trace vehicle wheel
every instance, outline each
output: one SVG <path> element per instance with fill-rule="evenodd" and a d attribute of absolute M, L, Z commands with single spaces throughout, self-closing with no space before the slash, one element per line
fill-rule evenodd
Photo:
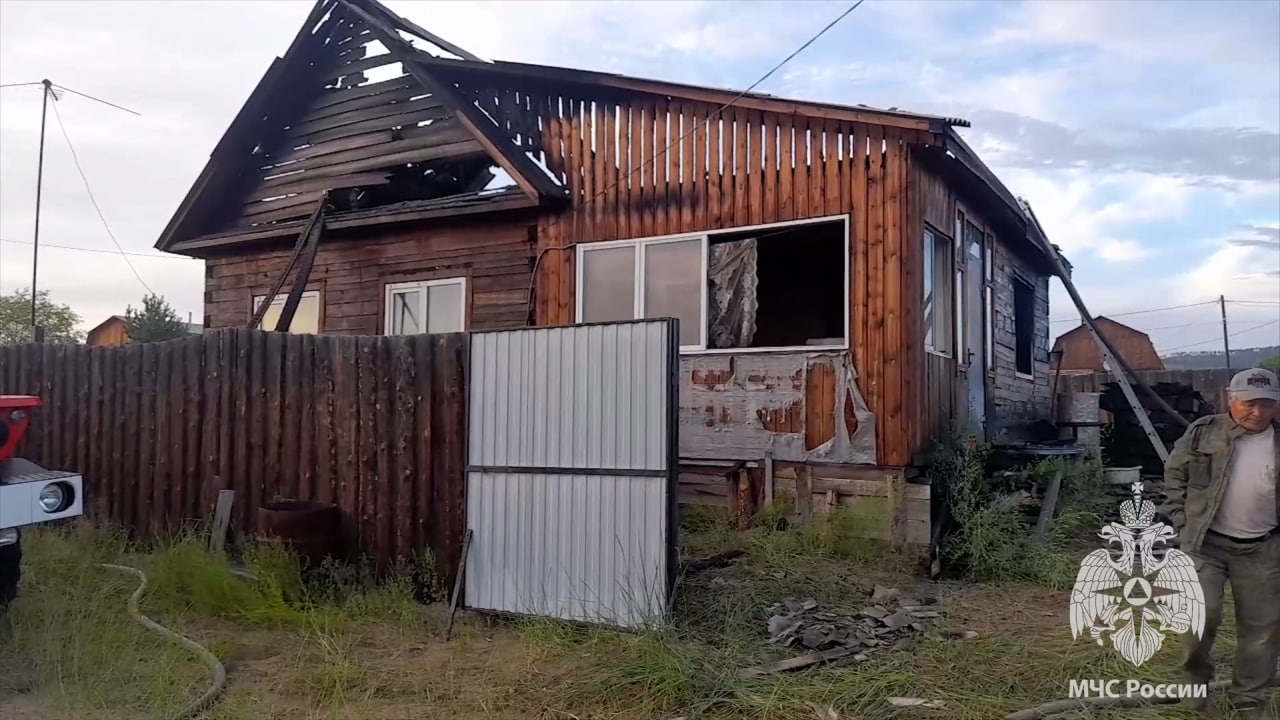
<path fill-rule="evenodd" d="M 22 552 L 21 547 L 21 540 L 15 543 L 0 547 L 0 609 L 2 609 L 17 597 Z"/>

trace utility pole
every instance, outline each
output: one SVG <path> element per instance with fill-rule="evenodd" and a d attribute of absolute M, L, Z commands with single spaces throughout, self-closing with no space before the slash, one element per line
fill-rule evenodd
<path fill-rule="evenodd" d="M 1231 362 L 1228 338 L 1228 327 L 1225 309 L 1225 296 L 1220 294 L 1219 302 L 1221 311 L 1223 334 L 1223 341 L 1226 369 L 1231 370 Z"/>
<path fill-rule="evenodd" d="M 37 325 L 38 291 L 38 261 L 40 218 L 43 180 L 43 160 L 45 144 L 47 114 L 50 97 L 55 101 L 61 100 L 58 90 L 72 93 L 88 99 L 136 115 L 140 114 L 129 109 L 60 85 L 56 86 L 47 78 L 39 82 L 6 84 L 0 87 L 19 87 L 39 84 L 42 88 L 42 105 L 38 159 L 36 197 L 33 237 L 32 279 L 31 286 L 30 320 L 33 342 L 43 342 L 43 329 Z"/>
<path fill-rule="evenodd" d="M 34 342 L 41 342 L 43 334 L 37 324 L 37 268 L 39 244 L 39 231 L 45 137 L 47 111 L 49 99 L 52 90 L 50 81 L 46 78 L 41 81 L 42 89 L 42 107 L 38 162 L 35 212 L 33 238 L 32 278 L 31 289 L 31 320 L 32 338 Z"/>

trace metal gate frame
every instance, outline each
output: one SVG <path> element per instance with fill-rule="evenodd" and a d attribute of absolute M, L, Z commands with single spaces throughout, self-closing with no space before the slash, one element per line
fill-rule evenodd
<path fill-rule="evenodd" d="M 471 333 L 472 336 L 560 329 L 564 330 L 597 326 L 619 326 L 661 323 L 664 327 L 666 342 L 662 356 L 666 364 L 665 453 L 665 468 L 658 470 L 600 467 L 536 466 L 498 466 L 471 464 L 471 431 L 473 419 L 471 388 L 477 376 L 472 366 L 474 342 L 468 350 L 468 370 L 465 447 L 467 460 L 463 507 L 465 532 L 472 532 L 469 520 L 470 487 L 473 474 L 500 474 L 595 475 L 610 477 L 660 477 L 665 479 L 666 506 L 665 561 L 664 593 L 662 619 L 669 619 L 679 572 L 679 509 L 677 493 L 679 471 L 680 345 L 680 321 L 676 318 L 650 318 L 630 321 L 583 323 L 557 326 L 530 327 Z M 516 615 L 523 613 L 472 607 L 466 595 L 469 574 L 467 570 L 468 558 L 464 557 L 464 563 L 460 569 L 463 607 L 483 612 Z"/>

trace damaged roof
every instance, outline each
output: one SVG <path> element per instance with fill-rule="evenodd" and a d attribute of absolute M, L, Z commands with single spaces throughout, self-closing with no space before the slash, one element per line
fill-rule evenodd
<path fill-rule="evenodd" d="M 419 203 L 428 212 L 446 197 L 468 196 L 474 201 L 491 200 L 512 205 L 506 193 L 489 193 L 497 170 L 504 172 L 532 206 L 568 201 L 568 190 L 511 137 L 489 113 L 417 60 L 436 56 L 413 47 L 403 36 L 408 34 L 465 63 L 482 63 L 479 58 L 397 16 L 372 0 L 319 0 L 285 53 L 272 63 L 211 154 L 210 159 L 155 244 L 161 250 L 186 251 L 185 243 L 211 234 L 246 235 L 278 234 L 279 226 L 309 216 L 323 197 L 339 215 L 381 207 Z"/>
<path fill-rule="evenodd" d="M 399 16 L 375 0 L 319 0 L 284 54 L 275 59 L 211 153 L 209 160 L 158 239 L 157 249 L 176 252 L 295 232 L 322 200 L 330 204 L 329 225 L 349 220 L 353 226 L 387 219 L 440 216 L 461 197 L 469 211 L 524 208 L 568 203 L 569 191 L 536 150 L 537 121 L 522 120 L 468 86 L 489 87 L 504 79 L 648 94 L 769 112 L 903 128 L 931 134 L 985 191 L 1024 227 L 1038 226 L 1033 217 L 963 142 L 953 128 L 970 126 L 964 119 L 887 109 L 783 99 L 770 95 L 624 76 L 619 74 L 510 62 L 489 62 Z M 500 170 L 515 184 L 498 193 L 493 182 Z"/>

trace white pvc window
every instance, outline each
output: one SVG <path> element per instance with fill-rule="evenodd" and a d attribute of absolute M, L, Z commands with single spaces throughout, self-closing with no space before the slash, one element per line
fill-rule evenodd
<path fill-rule="evenodd" d="M 707 237 L 699 236 L 689 238 L 601 243 L 581 246 L 578 267 L 578 318 L 583 323 L 626 321 L 645 318 L 674 317 L 680 320 L 681 348 L 687 351 L 705 348 L 706 263 Z"/>
<path fill-rule="evenodd" d="M 390 284 L 386 285 L 385 314 L 385 335 L 401 335 L 462 332 L 465 328 L 466 284 L 465 277 Z"/>
<path fill-rule="evenodd" d="M 320 295 L 319 291 L 307 291 L 302 294 L 288 331 L 297 334 L 319 334 Z M 275 331 L 288 294 L 278 293 L 267 308 L 259 327 L 264 330 Z M 266 296 L 261 295 L 252 297 L 252 312 L 256 313 Z"/>

